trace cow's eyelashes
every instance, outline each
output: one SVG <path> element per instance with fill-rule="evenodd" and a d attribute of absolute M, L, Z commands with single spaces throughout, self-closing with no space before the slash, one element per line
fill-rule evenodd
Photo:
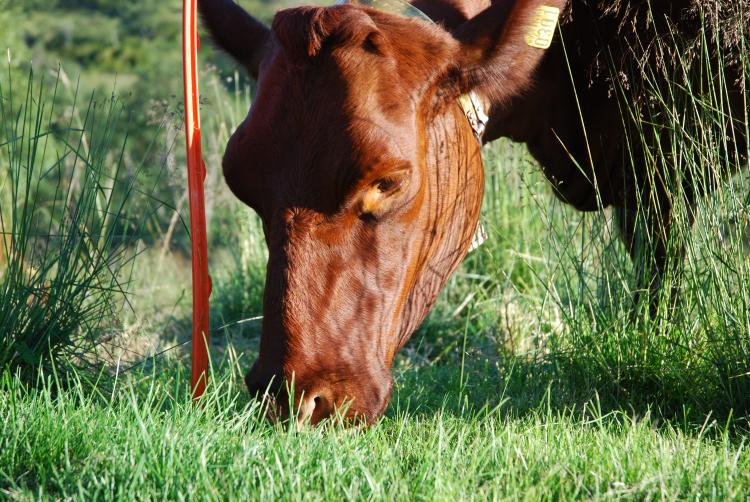
<path fill-rule="evenodd" d="M 383 178 L 378 180 L 376 184 L 377 189 L 382 193 L 385 194 L 392 192 L 398 189 L 400 185 L 400 180 L 395 178 Z"/>

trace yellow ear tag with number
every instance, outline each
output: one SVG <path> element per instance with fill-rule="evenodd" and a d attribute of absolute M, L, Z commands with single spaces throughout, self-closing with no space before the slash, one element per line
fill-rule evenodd
<path fill-rule="evenodd" d="M 525 41 L 529 46 L 542 49 L 546 49 L 550 47 L 555 31 L 560 12 L 559 8 L 548 6 L 540 6 L 534 16 L 526 34 Z"/>

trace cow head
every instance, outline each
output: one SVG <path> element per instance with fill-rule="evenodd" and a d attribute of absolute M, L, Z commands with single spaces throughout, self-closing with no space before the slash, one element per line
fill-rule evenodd
<path fill-rule="evenodd" d="M 427 22 L 351 5 L 324 8 L 304 7 L 277 12 L 270 30 L 228 0 L 203 0 L 198 4 L 215 41 L 258 79 L 257 93 L 248 115 L 230 139 L 223 160 L 224 175 L 232 192 L 261 216 L 269 254 L 265 289 L 263 329 L 259 357 L 245 379 L 252 395 L 271 390 L 282 413 L 287 414 L 285 391 L 292 380 L 300 417 L 317 423 L 345 403 L 347 416 L 370 422 L 384 413 L 391 391 L 390 367 L 395 354 L 425 317 L 444 283 L 466 253 L 478 218 L 483 182 L 479 146 L 455 99 L 474 88 L 500 99 L 513 96 L 525 86 L 541 52 L 522 44 L 525 20 L 538 2 L 505 2 L 467 22 L 452 34 Z"/>

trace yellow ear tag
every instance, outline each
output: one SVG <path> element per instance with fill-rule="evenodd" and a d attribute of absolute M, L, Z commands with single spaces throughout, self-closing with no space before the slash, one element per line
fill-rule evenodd
<path fill-rule="evenodd" d="M 528 45 L 535 48 L 546 49 L 550 47 L 555 31 L 560 12 L 559 8 L 548 6 L 540 6 L 537 10 L 525 36 L 525 40 Z"/>

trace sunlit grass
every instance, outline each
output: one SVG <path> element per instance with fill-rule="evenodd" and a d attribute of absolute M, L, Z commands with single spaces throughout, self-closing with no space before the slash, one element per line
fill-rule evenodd
<path fill-rule="evenodd" d="M 213 384 L 201 405 L 191 405 L 187 391 L 187 378 L 181 365 L 164 364 L 152 372 L 135 374 L 98 393 L 88 382 L 75 385 L 64 395 L 55 396 L 52 384 L 31 390 L 6 373 L 0 385 L 0 419 L 4 425 L 0 443 L 0 489 L 3 496 L 18 500 L 29 497 L 129 499 L 236 498 L 259 500 L 312 498 L 316 500 L 349 498 L 389 500 L 439 499 L 444 500 L 503 498 L 537 500 L 541 498 L 677 498 L 743 499 L 750 488 L 750 457 L 741 440 L 726 432 L 723 424 L 709 421 L 703 426 L 683 428 L 659 424 L 648 416 L 634 417 L 625 412 L 603 413 L 594 403 L 577 413 L 549 408 L 544 397 L 528 414 L 516 415 L 507 404 L 478 410 L 460 410 L 462 395 L 448 388 L 432 389 L 445 404 L 414 410 L 403 403 L 393 406 L 384 419 L 367 430 L 346 430 L 322 426 L 297 432 L 283 425 L 269 425 L 241 390 L 238 369 L 226 363 L 212 377 Z M 505 390 L 508 395 L 523 393 L 524 387 L 514 384 Z"/>

